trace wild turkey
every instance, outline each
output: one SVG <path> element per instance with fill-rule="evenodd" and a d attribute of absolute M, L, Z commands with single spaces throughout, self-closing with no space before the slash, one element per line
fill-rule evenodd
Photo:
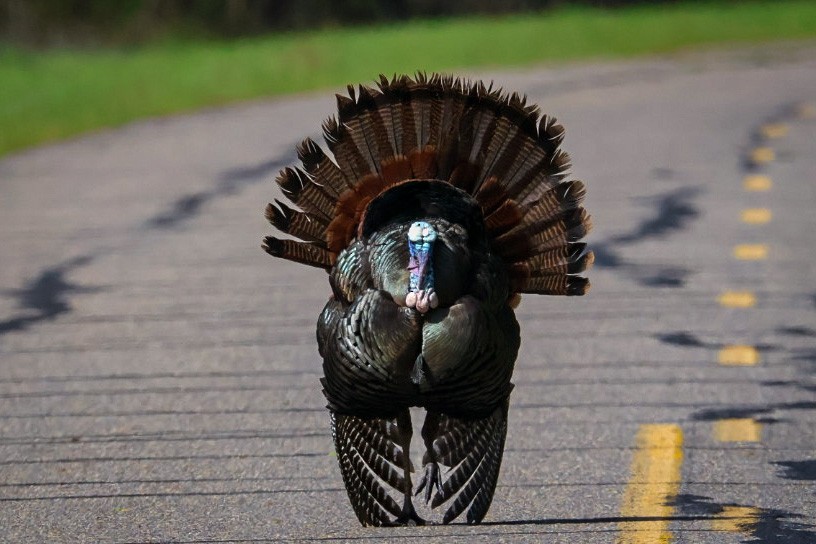
<path fill-rule="evenodd" d="M 564 129 L 518 95 L 443 75 L 380 78 L 377 88 L 348 86 L 349 97 L 338 95 L 338 117 L 326 120 L 322 129 L 333 160 L 310 138 L 296 148 L 303 168 L 285 168 L 276 180 L 295 209 L 278 200 L 265 209 L 268 220 L 289 238 L 265 237 L 264 249 L 271 255 L 328 270 L 332 294 L 317 322 L 317 339 L 324 372 L 322 382 L 331 415 L 332 433 L 342 476 L 354 511 L 363 525 L 424 524 L 411 500 L 421 492 L 431 509 L 446 504 L 442 521 L 446 524 L 465 512 L 467 523 L 480 523 L 491 504 L 503 455 L 512 373 L 520 342 L 519 329 L 513 310 L 523 293 L 583 296 L 590 284 L 579 274 L 593 262 L 593 255 L 579 240 L 590 230 L 589 216 L 581 206 L 585 191 L 581 181 L 565 181 L 570 158 L 559 149 Z M 421 475 L 414 490 L 409 452 L 412 430 L 409 406 L 427 410 L 421 434 L 425 450 Z"/>

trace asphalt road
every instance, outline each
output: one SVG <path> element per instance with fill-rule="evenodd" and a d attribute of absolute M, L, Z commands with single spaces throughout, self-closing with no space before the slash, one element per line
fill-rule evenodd
<path fill-rule="evenodd" d="M 522 337 L 505 459 L 492 510 L 482 526 L 360 529 L 347 502 L 332 449 L 314 334 L 314 322 L 329 293 L 325 274 L 268 258 L 261 250 L 264 205 L 275 196 L 273 174 L 294 160 L 294 143 L 314 134 L 334 106 L 330 92 L 154 120 L 7 157 L 0 169 L 0 542 L 296 542 L 301 541 L 553 542 L 814 543 L 816 533 L 816 222 L 816 51 L 809 45 L 619 63 L 484 74 L 507 88 L 522 91 L 565 124 L 575 177 L 586 181 L 595 228 L 590 240 L 597 256 L 592 292 L 582 299 L 525 298 L 519 309 Z"/>

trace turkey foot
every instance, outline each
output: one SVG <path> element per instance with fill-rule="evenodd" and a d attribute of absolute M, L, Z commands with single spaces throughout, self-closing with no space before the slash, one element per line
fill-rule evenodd
<path fill-rule="evenodd" d="M 442 483 L 439 465 L 435 462 L 425 463 L 425 472 L 422 477 L 415 492 L 415 496 L 420 494 L 424 488 L 425 491 L 424 496 L 426 504 L 430 503 L 433 490 L 435 487 L 439 494 L 442 494 Z"/>
<path fill-rule="evenodd" d="M 426 525 L 426 521 L 417 514 L 410 499 L 410 495 L 406 495 L 404 500 L 401 514 L 392 522 L 393 526 L 422 526 Z"/>
<path fill-rule="evenodd" d="M 439 303 L 438 296 L 432 287 L 426 290 L 424 289 L 414 292 L 407 292 L 405 300 L 406 306 L 414 308 L 419 312 L 423 314 L 428 312 L 431 309 L 438 307 Z"/>

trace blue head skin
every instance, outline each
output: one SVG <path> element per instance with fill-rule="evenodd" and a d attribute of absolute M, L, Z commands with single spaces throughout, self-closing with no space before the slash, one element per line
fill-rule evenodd
<path fill-rule="evenodd" d="M 406 305 L 415 308 L 423 314 L 431 308 L 438 307 L 438 298 L 434 290 L 434 278 L 432 261 L 433 247 L 437 234 L 433 226 L 424 221 L 417 221 L 412 224 L 408 232 L 409 258 L 408 268 L 410 273 L 408 294 L 406 298 Z"/>

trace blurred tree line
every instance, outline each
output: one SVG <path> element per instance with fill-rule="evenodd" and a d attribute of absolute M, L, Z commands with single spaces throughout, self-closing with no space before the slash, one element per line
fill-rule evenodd
<path fill-rule="evenodd" d="M 449 16 L 468 14 L 495 14 L 538 10 L 570 4 L 568 0 L 0 0 L 0 41 L 29 45 L 44 46 L 70 44 L 141 43 L 165 36 L 230 37 L 251 35 L 265 32 L 403 20 L 414 18 Z M 649 0 L 585 0 L 576 3 L 608 7 L 628 4 L 645 3 Z"/>

